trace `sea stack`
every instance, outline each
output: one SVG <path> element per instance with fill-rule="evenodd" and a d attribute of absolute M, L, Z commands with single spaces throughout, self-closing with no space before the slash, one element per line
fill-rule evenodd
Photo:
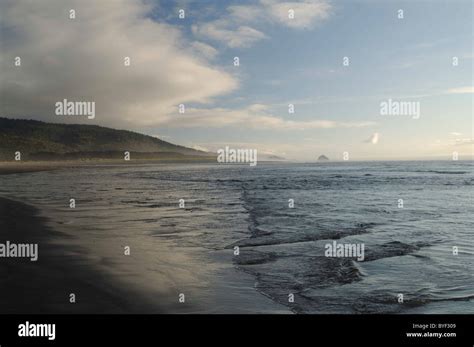
<path fill-rule="evenodd" d="M 324 155 L 320 155 L 318 158 L 318 161 L 328 161 L 329 159 L 328 157 Z"/>

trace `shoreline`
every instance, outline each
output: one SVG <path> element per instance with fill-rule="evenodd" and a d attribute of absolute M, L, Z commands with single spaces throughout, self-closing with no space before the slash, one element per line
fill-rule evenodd
<path fill-rule="evenodd" d="M 194 261 L 200 258 L 194 253 L 205 253 L 205 249 L 188 250 L 182 247 L 171 250 L 160 248 L 155 249 L 157 262 L 166 265 L 157 272 L 139 274 L 147 262 L 128 263 L 118 267 L 107 265 L 123 263 L 122 256 L 99 252 L 89 247 L 90 239 L 82 240 L 80 234 L 75 234 L 55 225 L 53 211 L 37 207 L 14 196 L 4 195 L 0 197 L 0 243 L 38 244 L 38 261 L 17 257 L 0 257 L 0 275 L 4 280 L 0 288 L 0 311 L 6 314 L 184 314 L 189 313 L 234 314 L 267 313 L 292 314 L 288 308 L 272 300 L 255 289 L 253 276 L 242 273 L 229 262 L 227 250 L 218 251 L 206 261 Z M 177 283 L 189 284 L 191 299 L 184 304 L 177 302 Z M 181 269 L 183 264 L 192 264 L 194 281 L 181 281 L 188 276 Z M 69 302 L 71 292 L 76 295 L 76 303 Z M 213 284 L 209 287 L 200 287 L 208 280 Z M 134 251 L 134 261 L 141 254 Z M 15 173 L 35 172 L 29 170 Z M 118 245 L 109 244 L 113 249 Z M 43 167 L 33 167 L 39 171 Z"/>
<path fill-rule="evenodd" d="M 67 314 L 88 313 L 93 314 L 106 313 L 110 314 L 123 313 L 165 313 L 163 308 L 124 288 L 108 274 L 90 267 L 86 260 L 86 251 L 80 247 L 61 244 L 71 236 L 52 229 L 46 225 L 46 218 L 41 216 L 38 209 L 34 207 L 15 200 L 0 197 L 0 235 L 2 243 L 33 244 L 38 244 L 38 261 L 31 261 L 27 258 L 0 257 L 0 273 L 3 280 L 0 289 L 1 298 L 0 303 L 0 311 L 5 314 Z M 70 293 L 75 294 L 75 303 L 70 302 Z"/>
<path fill-rule="evenodd" d="M 205 164 L 214 163 L 214 161 L 204 160 L 173 160 L 165 159 L 161 160 L 157 159 L 136 159 L 128 161 L 112 159 L 114 160 L 88 160 L 80 161 L 82 160 L 62 161 L 22 161 L 18 162 L 12 161 L 0 161 L 0 175 L 49 171 L 68 168 L 72 169 L 79 167 L 90 167 L 106 165 L 117 166 L 131 166 L 149 164 L 151 165 L 156 164 L 196 164 L 201 163 Z"/>
<path fill-rule="evenodd" d="M 212 160 L 196 157 L 192 159 L 132 159 L 128 162 L 121 159 L 77 160 L 51 161 L 0 161 L 0 175 L 16 174 L 58 170 L 58 169 L 101 166 L 116 166 L 133 167 L 139 165 L 155 165 L 180 164 L 184 165 L 193 164 L 219 164 L 214 160 Z M 360 164 L 377 162 L 384 163 L 394 163 L 415 162 L 419 160 L 397 160 L 377 161 L 355 160 L 350 162 L 333 160 L 325 162 L 290 161 L 286 160 L 282 161 L 260 160 L 261 164 L 275 165 L 290 164 L 312 165 L 337 164 L 352 164 L 356 163 Z M 445 161 L 452 161 L 450 160 L 425 160 L 426 163 Z M 468 161 L 472 163 L 472 159 L 460 160 L 456 162 L 464 163 Z M 225 164 L 230 167 L 235 164 Z"/>

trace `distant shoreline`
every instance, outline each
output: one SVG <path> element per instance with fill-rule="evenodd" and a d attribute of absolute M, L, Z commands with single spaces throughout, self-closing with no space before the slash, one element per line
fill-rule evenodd
<path fill-rule="evenodd" d="M 158 164 L 214 164 L 219 165 L 214 158 L 198 157 L 193 157 L 192 159 L 186 158 L 182 158 L 173 160 L 169 159 L 135 159 L 128 161 L 116 159 L 84 160 L 39 161 L 0 161 L 0 175 L 24 173 L 29 173 L 69 168 L 90 167 L 102 165 L 110 165 L 129 166 L 151 164 L 149 165 Z M 311 164 L 324 166 L 330 164 L 372 163 L 375 162 L 386 163 L 409 162 L 417 162 L 421 161 L 425 162 L 450 161 L 452 160 L 431 159 L 433 160 L 363 160 L 341 161 L 300 161 L 280 160 L 276 161 L 270 160 L 260 160 L 259 163 L 272 164 L 300 164 L 304 165 Z M 456 162 L 472 162 L 472 159 L 461 159 Z M 240 164 L 219 164 L 229 166 Z"/>
<path fill-rule="evenodd" d="M 23 173 L 29 173 L 45 171 L 51 171 L 61 169 L 70 169 L 82 167 L 90 167 L 106 165 L 122 166 L 127 167 L 132 167 L 136 165 L 179 164 L 185 165 L 190 164 L 211 164 L 231 166 L 234 165 L 248 165 L 246 164 L 218 164 L 215 158 L 209 159 L 205 159 L 205 157 L 195 157 L 191 159 L 178 159 L 174 160 L 166 159 L 136 159 L 128 161 L 115 159 L 93 160 L 44 161 L 0 161 L 0 175 L 16 174 Z M 288 161 L 260 161 L 263 163 L 293 163 Z"/>
<path fill-rule="evenodd" d="M 0 161 L 0 175 L 37 172 L 46 171 L 50 171 L 59 169 L 85 167 L 91 167 L 99 165 L 119 165 L 128 166 L 148 164 L 181 164 L 204 163 L 215 163 L 215 160 L 206 160 L 202 158 L 196 158 L 196 160 L 168 160 L 170 159 L 163 160 L 155 159 L 151 160 L 145 159 L 139 160 L 141 159 L 127 161 L 121 160 L 81 160 L 59 161 L 18 161 L 20 162 L 12 161 Z"/>

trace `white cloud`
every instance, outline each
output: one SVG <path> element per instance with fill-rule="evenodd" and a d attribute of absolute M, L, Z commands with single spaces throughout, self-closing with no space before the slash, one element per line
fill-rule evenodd
<path fill-rule="evenodd" d="M 205 58 L 209 59 L 213 59 L 218 53 L 218 51 L 213 47 L 204 43 L 196 41 L 191 44 L 196 53 L 201 55 Z"/>
<path fill-rule="evenodd" d="M 268 37 L 263 32 L 251 27 L 263 23 L 277 23 L 295 29 L 302 29 L 311 28 L 329 17 L 332 8 L 328 2 L 324 0 L 313 0 L 291 1 L 291 2 L 276 0 L 260 0 L 257 4 L 249 5 L 232 5 L 227 8 L 228 13 L 224 19 L 220 19 L 205 23 L 198 23 L 193 26 L 193 33 L 198 37 L 218 41 L 232 48 L 236 48 L 251 47 L 254 43 Z M 294 10 L 294 18 L 289 18 L 289 11 Z"/>
<path fill-rule="evenodd" d="M 335 128 L 357 128 L 371 126 L 376 123 L 366 121 L 358 122 L 341 122 L 330 120 L 321 120 L 299 121 L 287 120 L 269 113 L 265 105 L 258 104 L 254 104 L 242 109 L 213 108 L 209 109 L 188 108 L 185 114 L 180 115 L 180 117 L 170 116 L 163 120 L 160 125 L 172 127 L 195 127 L 218 128 L 232 126 L 244 128 L 257 129 L 292 130 L 322 129 Z"/>
<path fill-rule="evenodd" d="M 265 34 L 248 26 L 243 26 L 233 27 L 233 24 L 225 20 L 217 20 L 215 21 L 198 25 L 193 25 L 192 30 L 195 35 L 199 37 L 205 37 L 212 40 L 222 42 L 232 48 L 242 48 L 249 47 L 259 40 L 266 38 Z"/>
<path fill-rule="evenodd" d="M 465 87 L 461 87 L 449 89 L 444 93 L 446 94 L 474 94 L 474 86 L 463 86 Z"/>
<path fill-rule="evenodd" d="M 474 145 L 474 138 L 463 138 L 461 139 L 456 139 L 453 144 L 456 146 L 469 145 Z"/>
<path fill-rule="evenodd" d="M 268 11 L 272 19 L 291 28 L 301 29 L 306 28 L 310 28 L 329 17 L 330 13 L 331 7 L 326 1 L 314 0 L 294 1 L 290 2 L 273 0 L 261 0 L 265 11 Z M 289 18 L 289 10 L 294 10 L 294 19 Z"/>
<path fill-rule="evenodd" d="M 163 23 L 158 23 L 148 18 L 152 7 L 139 0 L 122 0 L 98 2 L 73 0 L 66 3 L 62 0 L 34 1 L 14 1 L 0 2 L 0 11 L 2 15 L 2 27 L 0 61 L 3 65 L 0 87 L 0 109 L 3 116 L 37 118 L 49 121 L 80 123 L 84 118 L 59 117 L 54 114 L 54 103 L 65 98 L 74 101 L 96 101 L 96 123 L 118 127 L 137 127 L 161 123 L 167 114 L 176 114 L 176 105 L 183 103 L 208 103 L 215 97 L 236 90 L 239 82 L 231 75 L 211 65 L 205 58 L 215 55 L 215 50 L 206 44 L 187 40 L 177 28 Z M 21 67 L 15 67 L 13 62 L 16 55 L 22 58 Z M 68 13 L 72 7 L 76 12 L 76 19 L 69 19 Z M 124 56 L 130 56 L 131 66 L 124 66 Z M 203 53 L 197 57 L 196 49 Z"/>

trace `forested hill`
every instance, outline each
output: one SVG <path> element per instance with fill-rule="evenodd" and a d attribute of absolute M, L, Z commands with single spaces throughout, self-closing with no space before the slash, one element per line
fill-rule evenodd
<path fill-rule="evenodd" d="M 213 154 L 192 149 L 167 142 L 154 137 L 130 131 L 113 129 L 94 125 L 59 124 L 30 120 L 11 119 L 0 117 L 0 160 L 13 160 L 15 151 L 21 152 L 22 160 L 91 159 L 95 158 L 114 159 L 123 158 L 124 151 L 128 151 L 132 154 L 133 158 L 152 159 L 191 157 L 204 157 L 213 156 Z"/>

